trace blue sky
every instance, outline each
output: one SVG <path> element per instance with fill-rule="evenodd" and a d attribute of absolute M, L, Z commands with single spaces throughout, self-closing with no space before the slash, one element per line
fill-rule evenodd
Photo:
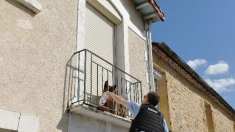
<path fill-rule="evenodd" d="M 162 0 L 156 0 L 165 14 L 166 20 L 163 22 L 160 21 L 153 24 L 152 29 L 152 42 L 164 42 L 183 60 L 190 66 L 213 88 L 235 109 L 235 14 L 235 7 L 234 9 L 235 1 L 233 0 L 196 0 L 180 1 L 174 0 L 170 1 Z"/>

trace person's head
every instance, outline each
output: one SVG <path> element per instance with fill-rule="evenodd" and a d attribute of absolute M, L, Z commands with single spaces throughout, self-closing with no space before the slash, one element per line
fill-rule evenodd
<path fill-rule="evenodd" d="M 146 95 L 144 95 L 143 104 L 151 104 L 155 106 L 159 103 L 160 97 L 157 92 L 151 91 Z"/>

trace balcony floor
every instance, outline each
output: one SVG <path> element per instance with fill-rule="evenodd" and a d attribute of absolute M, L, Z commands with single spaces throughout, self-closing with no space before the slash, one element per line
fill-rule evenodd
<path fill-rule="evenodd" d="M 112 123 L 113 124 L 121 126 L 126 128 L 130 128 L 131 122 L 131 120 L 126 118 L 121 117 L 105 111 L 97 110 L 95 107 L 89 106 L 85 104 L 80 104 L 76 105 L 70 107 L 70 112 L 73 113 L 84 115 L 84 116 L 89 117 L 91 118 L 100 120 Z"/>

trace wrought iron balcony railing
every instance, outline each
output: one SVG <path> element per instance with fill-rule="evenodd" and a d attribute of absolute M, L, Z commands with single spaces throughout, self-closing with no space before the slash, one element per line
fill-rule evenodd
<path fill-rule="evenodd" d="M 114 114 L 124 117 L 132 117 L 129 111 L 128 113 L 122 105 L 118 104 L 113 100 L 108 100 L 104 106 L 99 106 L 99 100 L 103 93 L 109 88 L 109 90 L 129 101 L 140 103 L 142 102 L 142 86 L 140 81 L 134 77 L 102 58 L 96 54 L 86 49 L 79 51 L 74 53 L 68 62 L 66 68 L 66 76 L 67 74 L 66 80 L 68 89 L 67 96 L 70 103 L 68 105 L 70 106 L 78 104 L 86 104 L 88 105 L 104 111 L 108 111 Z M 116 84 L 116 89 L 114 88 Z M 106 86 L 105 84 L 106 81 Z"/>

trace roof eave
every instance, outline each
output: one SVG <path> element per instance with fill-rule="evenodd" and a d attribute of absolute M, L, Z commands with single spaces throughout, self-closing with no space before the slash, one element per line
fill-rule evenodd
<path fill-rule="evenodd" d="M 163 12 L 158 4 L 155 0 L 151 0 L 149 1 L 150 3 L 154 9 L 156 13 L 160 19 L 161 21 L 165 21 L 165 16 L 164 12 Z"/>
<path fill-rule="evenodd" d="M 163 12 L 158 4 L 155 0 L 131 0 L 134 2 L 136 9 L 137 10 L 139 11 L 141 15 L 143 20 L 152 20 L 152 22 L 156 22 L 162 20 L 160 21 L 165 21 L 165 16 Z"/>

